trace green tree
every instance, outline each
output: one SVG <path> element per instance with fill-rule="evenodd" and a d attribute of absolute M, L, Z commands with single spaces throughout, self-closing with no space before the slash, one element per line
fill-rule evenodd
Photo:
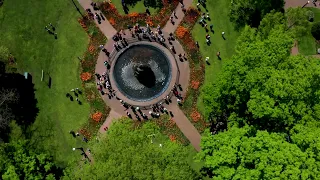
<path fill-rule="evenodd" d="M 203 98 L 206 109 L 206 115 L 212 121 L 226 121 L 242 126 L 246 124 L 253 125 L 259 129 L 264 129 L 281 131 L 290 129 L 293 125 L 307 117 L 319 118 L 314 115 L 315 108 L 319 103 L 320 66 L 317 64 L 318 60 L 301 56 L 290 56 L 290 50 L 294 40 L 281 28 L 276 28 L 271 31 L 267 39 L 263 40 L 258 39 L 249 45 L 242 42 L 237 45 L 237 54 L 225 63 L 222 72 L 218 77 L 216 83 L 207 85 L 203 88 L 204 92 Z"/>
<path fill-rule="evenodd" d="M 118 120 L 110 127 L 106 135 L 101 138 L 98 143 L 92 144 L 91 150 L 94 160 L 94 164 L 81 164 L 79 169 L 78 163 L 73 163 L 77 166 L 72 166 L 65 171 L 66 179 L 133 179 L 198 179 L 198 175 L 188 164 L 186 160 L 187 154 L 188 154 L 187 149 L 176 143 L 171 142 L 170 140 L 159 133 L 159 129 L 151 123 L 146 123 L 141 127 L 133 128 L 132 120 L 126 118 Z M 162 147 L 158 146 L 161 142 Z M 151 139 L 153 143 L 150 143 Z"/>
<path fill-rule="evenodd" d="M 308 157 L 306 153 L 302 152 L 296 145 L 286 142 L 284 136 L 274 133 L 269 133 L 265 131 L 256 131 L 252 128 L 246 127 L 238 129 L 234 127 L 225 132 L 212 136 L 207 130 L 201 141 L 201 150 L 197 156 L 198 160 L 204 161 L 205 165 L 213 174 L 213 179 L 236 179 L 240 180 L 247 179 L 311 179 L 320 179 L 320 174 L 318 164 L 320 162 Z"/>
<path fill-rule="evenodd" d="M 311 29 L 311 33 L 316 40 L 320 40 L 320 22 L 317 22 L 313 24 Z"/>
<path fill-rule="evenodd" d="M 254 27 L 258 27 L 259 23 L 264 16 L 272 10 L 278 11 L 282 11 L 284 6 L 284 0 L 266 0 L 262 1 L 250 0 L 232 0 L 231 3 L 230 12 L 229 14 L 230 20 L 236 24 L 236 27 L 241 27 L 245 25 L 249 25 Z"/>
<path fill-rule="evenodd" d="M 0 174 L 2 174 L 2 179 L 6 180 L 19 179 L 54 179 L 59 177 L 59 169 L 55 165 L 51 157 L 44 153 L 38 154 L 29 149 L 27 140 L 23 140 L 18 140 L 12 141 L 9 143 L 5 143 L 0 145 Z"/>
<path fill-rule="evenodd" d="M 308 20 L 309 18 L 307 14 L 307 9 L 300 7 L 296 7 L 298 8 L 291 8 L 287 9 L 285 14 L 287 21 L 288 28 L 286 28 L 296 36 L 294 37 L 300 37 L 305 35 L 308 31 L 310 26 L 310 22 Z"/>
<path fill-rule="evenodd" d="M 285 15 L 281 12 L 277 12 L 273 10 L 271 12 L 265 15 L 263 19 L 262 19 L 258 28 L 259 34 L 263 39 L 266 39 L 269 35 L 270 32 L 275 28 L 280 28 L 278 27 L 285 29 L 287 23 L 286 20 Z"/>
<path fill-rule="evenodd" d="M 320 161 L 320 139 L 319 135 L 320 131 L 320 123 L 318 122 L 311 121 L 305 124 L 299 124 L 294 127 L 290 132 L 291 137 L 290 140 L 299 147 L 302 151 L 307 153 L 309 158 L 311 158 L 318 162 Z"/>

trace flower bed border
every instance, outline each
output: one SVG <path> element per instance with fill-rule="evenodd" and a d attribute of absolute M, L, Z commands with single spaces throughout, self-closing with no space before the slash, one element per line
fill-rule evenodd
<path fill-rule="evenodd" d="M 134 127 L 138 127 L 142 125 L 143 125 L 143 123 L 150 121 L 159 127 L 162 134 L 167 135 L 169 139 L 173 142 L 179 143 L 180 144 L 184 146 L 186 146 L 190 144 L 190 142 L 181 131 L 179 127 L 176 124 L 174 120 L 174 117 L 170 117 L 169 115 L 162 114 L 159 118 L 153 118 L 147 121 L 133 121 L 134 125 Z"/>
<path fill-rule="evenodd" d="M 164 27 L 168 21 L 173 12 L 176 8 L 179 2 L 178 0 L 173 0 L 170 4 L 165 0 L 163 2 L 163 6 L 159 11 L 159 12 L 154 15 L 149 16 L 145 13 L 138 13 L 134 12 L 127 15 L 120 15 L 118 11 L 115 6 L 111 3 L 107 2 L 103 2 L 99 5 L 100 9 L 106 18 L 115 29 L 119 31 L 123 29 L 127 29 L 129 24 L 130 25 L 134 26 L 137 22 L 140 25 L 144 26 L 148 23 L 150 27 L 153 27 L 158 25 L 158 24 L 162 27 Z"/>
<path fill-rule="evenodd" d="M 100 52 L 99 45 L 106 43 L 107 39 L 105 36 L 95 24 L 89 17 L 90 16 L 86 15 L 82 18 L 78 19 L 78 21 L 82 27 L 87 33 L 89 38 L 89 42 L 88 47 L 81 61 L 80 74 L 80 78 L 82 81 L 82 86 L 84 90 L 84 94 L 87 100 L 90 105 L 90 114 L 88 117 L 88 121 L 80 128 L 79 132 L 87 138 L 89 139 L 96 135 L 100 127 L 109 114 L 111 109 L 106 104 L 102 98 L 96 87 L 94 76 L 97 60 Z M 95 113 L 102 113 L 99 122 L 97 119 L 93 119 Z"/>
<path fill-rule="evenodd" d="M 188 118 L 201 134 L 209 125 L 204 118 L 199 112 L 197 108 L 197 103 L 200 92 L 199 91 L 199 87 L 204 83 L 205 69 L 205 64 L 194 39 L 192 35 L 192 30 L 195 24 L 200 16 L 200 12 L 196 9 L 191 6 L 186 12 L 184 17 L 181 23 L 175 32 L 176 38 L 184 48 L 189 60 L 190 74 L 189 87 L 188 85 L 186 96 L 184 100 L 184 104 L 181 108 L 182 110 Z M 191 108 L 189 105 L 185 105 L 186 101 L 191 101 L 192 103 Z"/>

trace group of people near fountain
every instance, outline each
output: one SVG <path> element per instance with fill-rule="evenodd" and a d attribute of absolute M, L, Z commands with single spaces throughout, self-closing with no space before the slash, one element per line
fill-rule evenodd
<path fill-rule="evenodd" d="M 167 104 L 168 105 L 172 102 L 169 96 L 170 95 L 168 95 L 163 98 L 165 100 L 163 101 L 150 106 L 148 114 L 153 118 L 159 118 L 162 112 L 163 115 L 164 113 L 169 114 L 172 116 L 173 116 L 172 112 L 167 109 L 164 105 L 163 103 Z M 123 107 L 125 108 L 126 114 L 129 118 L 133 119 L 133 116 L 129 111 L 130 108 L 136 119 L 140 121 L 142 119 L 148 120 L 148 116 L 142 111 L 140 107 L 136 106 L 133 106 L 125 102 L 121 99 L 119 99 L 120 102 Z M 177 99 L 177 101 L 178 105 L 182 105 L 181 103 L 182 99 L 182 95 L 179 93 L 178 88 L 182 91 L 180 83 L 178 86 L 176 83 L 171 91 L 173 94 Z"/>
<path fill-rule="evenodd" d="M 140 41 L 142 35 L 142 38 L 147 39 L 150 41 L 152 41 L 152 40 L 164 45 L 165 40 L 164 35 L 160 27 L 160 25 L 158 25 L 155 31 L 153 31 L 148 23 L 147 24 L 145 28 L 141 27 L 137 22 L 137 24 L 133 26 L 133 27 L 129 25 L 128 28 L 131 33 L 131 34 L 133 38 L 137 37 Z"/>
<path fill-rule="evenodd" d="M 123 48 L 127 47 L 128 46 L 128 42 L 127 42 L 126 38 L 122 37 L 122 34 L 124 35 L 126 35 L 124 31 L 120 31 L 123 33 L 121 34 L 119 31 L 116 35 L 113 36 L 113 40 L 115 41 L 113 45 L 116 50 L 119 51 Z"/>
<path fill-rule="evenodd" d="M 110 83 L 108 74 L 105 72 L 101 75 L 97 73 L 95 74 L 97 79 L 98 79 L 97 86 L 98 86 L 97 88 L 98 90 L 102 95 L 107 94 L 109 98 L 110 99 L 115 96 L 115 92 L 112 88 L 112 87 Z M 106 90 L 107 88 L 108 92 L 104 91 L 105 88 Z"/>

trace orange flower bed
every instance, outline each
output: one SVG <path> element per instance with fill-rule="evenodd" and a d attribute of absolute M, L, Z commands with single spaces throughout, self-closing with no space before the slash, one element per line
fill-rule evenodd
<path fill-rule="evenodd" d="M 101 112 L 97 112 L 93 114 L 92 114 L 91 118 L 96 122 L 99 122 L 100 121 L 102 117 L 102 113 Z"/>
<path fill-rule="evenodd" d="M 175 126 L 175 122 L 173 118 L 171 118 L 169 122 L 169 126 L 170 128 Z"/>
<path fill-rule="evenodd" d="M 84 21 L 83 22 L 83 18 L 79 18 L 78 21 L 80 24 L 82 28 L 87 29 L 87 27 Z"/>
<path fill-rule="evenodd" d="M 91 137 L 91 134 L 87 129 L 83 128 L 81 129 L 80 130 L 80 134 L 81 134 L 88 139 L 92 138 Z"/>
<path fill-rule="evenodd" d="M 150 27 L 154 26 L 154 24 L 151 18 L 149 16 L 146 21 L 146 24 L 149 24 Z"/>
<path fill-rule="evenodd" d="M 188 29 L 182 26 L 179 26 L 176 31 L 176 33 L 179 38 L 183 38 L 186 34 L 188 31 Z"/>
<path fill-rule="evenodd" d="M 196 112 L 195 108 L 191 114 L 191 117 L 194 122 L 198 122 L 201 118 L 201 114 L 197 111 Z"/>
<path fill-rule="evenodd" d="M 198 81 L 192 80 L 191 83 L 191 87 L 194 89 L 198 89 L 200 85 L 200 82 Z"/>
<path fill-rule="evenodd" d="M 81 76 L 81 80 L 83 81 L 87 81 L 91 79 L 92 75 L 92 74 L 88 72 L 85 72 L 80 75 Z"/>
<path fill-rule="evenodd" d="M 91 44 L 88 49 L 89 53 L 92 54 L 95 52 L 95 48 L 94 45 Z"/>
<path fill-rule="evenodd" d="M 135 12 L 131 13 L 129 13 L 128 16 L 131 17 L 138 17 L 139 15 L 139 13 Z"/>
<path fill-rule="evenodd" d="M 110 24 L 113 26 L 116 24 L 115 19 L 111 17 L 109 20 Z"/>
<path fill-rule="evenodd" d="M 169 135 L 169 137 L 172 142 L 176 142 L 176 137 L 173 135 Z"/>

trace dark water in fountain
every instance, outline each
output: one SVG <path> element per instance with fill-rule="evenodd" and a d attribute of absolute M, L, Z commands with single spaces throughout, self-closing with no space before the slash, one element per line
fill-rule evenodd
<path fill-rule="evenodd" d="M 167 57 L 161 50 L 157 48 L 150 45 L 135 45 L 124 51 L 118 58 L 114 67 L 113 75 L 116 82 L 118 88 L 124 95 L 130 99 L 137 101 L 148 101 L 158 97 L 167 89 L 171 79 L 171 66 Z"/>

